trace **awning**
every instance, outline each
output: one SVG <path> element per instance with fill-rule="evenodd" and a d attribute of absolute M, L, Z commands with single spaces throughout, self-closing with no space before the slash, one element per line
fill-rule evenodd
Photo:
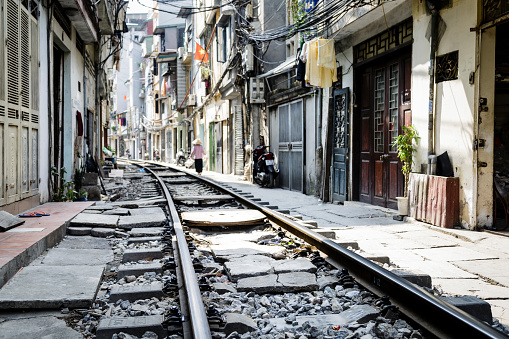
<path fill-rule="evenodd" d="M 297 61 L 294 57 L 285 61 L 279 65 L 275 68 L 263 74 L 257 76 L 257 78 L 262 78 L 271 76 L 287 72 L 292 69 L 296 68 L 297 66 Z"/>
<path fill-rule="evenodd" d="M 177 50 L 168 50 L 166 51 L 157 53 L 156 58 L 156 62 L 161 63 L 175 61 L 178 55 L 177 52 Z"/>

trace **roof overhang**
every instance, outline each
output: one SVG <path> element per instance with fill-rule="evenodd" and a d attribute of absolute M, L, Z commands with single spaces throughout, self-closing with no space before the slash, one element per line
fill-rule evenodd
<path fill-rule="evenodd" d="M 175 61 L 178 55 L 177 52 L 177 50 L 168 50 L 166 51 L 157 53 L 156 58 L 156 62 L 161 63 Z"/>

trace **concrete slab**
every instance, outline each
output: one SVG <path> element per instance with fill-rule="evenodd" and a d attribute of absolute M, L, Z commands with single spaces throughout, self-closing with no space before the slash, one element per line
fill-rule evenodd
<path fill-rule="evenodd" d="M 304 258 L 297 258 L 293 260 L 279 260 L 271 263 L 273 267 L 274 273 L 279 274 L 283 273 L 298 272 L 305 272 L 312 273 L 316 272 L 317 268 L 314 264 L 311 263 L 308 259 Z"/>
<path fill-rule="evenodd" d="M 162 208 L 156 206 L 156 207 L 150 206 L 152 207 L 148 207 L 133 209 L 129 209 L 129 212 L 131 216 L 139 216 L 154 215 L 158 215 L 164 218 L 165 214 Z"/>
<path fill-rule="evenodd" d="M 464 270 L 477 275 L 484 277 L 488 277 L 493 280 L 504 286 L 509 286 L 509 271 L 506 269 L 500 269 L 506 265 L 507 265 L 507 260 L 496 259 L 494 260 L 484 260 L 462 261 L 454 262 L 454 264 Z M 509 299 L 509 293 L 508 296 Z"/>
<path fill-rule="evenodd" d="M 408 270 L 392 270 L 391 272 L 398 276 L 399 277 L 404 279 L 419 286 L 430 288 L 432 288 L 432 280 L 430 276 L 421 272 Z"/>
<path fill-rule="evenodd" d="M 92 227 L 67 227 L 67 233 L 68 235 L 77 236 L 86 236 L 91 234 Z"/>
<path fill-rule="evenodd" d="M 418 249 L 414 252 L 432 261 L 447 261 L 449 262 L 473 260 L 496 259 L 498 258 L 487 253 L 483 253 L 466 248 L 458 247 L 449 247 L 451 248 L 427 249 Z"/>
<path fill-rule="evenodd" d="M 94 227 L 91 231 L 91 236 L 101 238 L 105 238 L 114 236 L 116 231 L 115 230 L 110 228 Z"/>
<path fill-rule="evenodd" d="M 124 216 L 119 216 L 118 227 L 124 229 L 129 229 L 145 227 L 159 227 L 163 225 L 167 220 L 166 216 L 163 214 L 148 214 L 144 215 Z"/>
<path fill-rule="evenodd" d="M 111 248 L 107 240 L 88 236 L 89 237 L 83 236 L 66 236 L 57 246 L 58 248 L 77 249 L 101 249 L 110 250 Z"/>
<path fill-rule="evenodd" d="M 129 249 L 124 251 L 122 262 L 124 263 L 126 262 L 130 262 L 142 260 L 147 260 L 158 259 L 163 257 L 163 253 L 162 253 L 160 248 L 155 248 L 157 249 Z"/>
<path fill-rule="evenodd" d="M 505 299 L 509 298 L 507 294 L 507 288 L 503 287 L 504 286 L 493 285 L 480 279 L 437 279 L 433 278 L 433 285 L 438 287 L 445 292 L 455 296 L 462 295 L 469 295 L 477 297 L 487 301 L 491 299 Z"/>
<path fill-rule="evenodd" d="M 239 241 L 235 242 L 216 245 L 212 245 L 211 248 L 214 256 L 219 260 L 230 260 L 234 258 L 242 257 L 248 255 L 263 255 L 273 257 L 281 257 L 286 250 L 283 246 L 273 246 L 259 245 L 255 243 Z"/>
<path fill-rule="evenodd" d="M 70 226 L 75 227 L 99 227 L 116 228 L 119 216 L 112 215 L 92 214 L 80 213 L 71 221 Z"/>
<path fill-rule="evenodd" d="M 273 267 L 269 262 L 253 261 L 248 260 L 244 261 L 237 260 L 230 262 L 225 262 L 224 266 L 229 277 L 231 281 L 236 282 L 240 279 L 250 277 L 254 277 L 269 274 L 273 272 Z"/>
<path fill-rule="evenodd" d="M 67 307 L 71 308 L 86 307 L 90 307 L 98 289 L 103 271 L 103 266 L 82 265 L 62 266 L 54 266 L 44 265 L 42 266 L 30 266 L 26 267 L 13 277 L 0 291 L 0 309 L 55 308 Z"/>
<path fill-rule="evenodd" d="M 112 249 L 79 249 L 57 248 L 53 248 L 46 254 L 36 259 L 32 264 L 38 266 L 43 265 L 54 266 L 87 265 L 85 266 L 104 265 L 109 262 L 113 261 L 114 257 Z"/>
<path fill-rule="evenodd" d="M 258 294 L 271 293 L 292 293 L 310 291 L 317 289 L 318 287 L 315 274 L 303 272 L 297 272 L 295 273 L 271 274 L 261 276 L 244 278 L 238 280 L 237 289 L 240 292 L 253 291 Z"/>
<path fill-rule="evenodd" d="M 130 211 L 129 209 L 121 208 L 116 208 L 114 209 L 105 211 L 101 214 L 106 215 L 111 215 L 126 216 L 130 215 Z"/>
<path fill-rule="evenodd" d="M 5 211 L 1 210 L 0 211 L 0 232 L 4 232 L 10 229 L 25 223 L 25 220 L 24 220 Z"/>
<path fill-rule="evenodd" d="M 212 286 L 215 292 L 220 293 L 218 294 L 231 293 L 237 293 L 237 291 L 231 284 L 221 283 L 213 283 Z"/>
<path fill-rule="evenodd" d="M 365 323 L 376 318 L 379 314 L 377 310 L 367 305 L 354 305 L 349 310 L 336 314 L 328 314 L 312 316 L 297 316 L 296 318 L 297 326 L 302 326 L 305 322 L 309 322 L 310 325 L 320 328 L 331 326 L 343 326 L 354 322 Z M 275 319 L 270 319 L 269 322 L 279 330 L 290 329 L 294 327 L 293 323 L 288 324 L 284 318 L 277 318 Z"/>
<path fill-rule="evenodd" d="M 146 243 L 156 241 L 161 241 L 161 237 L 160 236 L 157 236 L 153 237 L 130 237 L 128 240 L 128 244 L 137 243 Z"/>
<path fill-rule="evenodd" d="M 418 261 L 416 262 L 402 262 L 399 264 L 401 269 L 417 270 L 429 275 L 430 275 L 433 280 L 438 279 L 477 279 L 477 276 L 460 269 L 450 263 L 443 262 L 425 261 Z"/>
<path fill-rule="evenodd" d="M 14 338 L 33 339 L 47 339 L 51 338 L 60 339 L 83 339 L 83 335 L 70 327 L 69 328 L 64 320 L 56 316 L 46 315 L 41 316 L 33 315 L 27 315 L 22 318 L 14 319 L 5 319 L 0 322 L 0 339 L 10 339 Z"/>
<path fill-rule="evenodd" d="M 161 324 L 164 318 L 162 315 L 156 315 L 152 316 L 127 317 L 123 318 L 118 317 L 101 319 L 96 331 L 96 339 L 111 339 L 114 334 L 122 332 L 135 336 L 140 337 L 147 331 L 151 331 L 157 334 L 158 338 L 162 338 L 166 337 L 166 333 Z"/>
<path fill-rule="evenodd" d="M 159 282 L 148 285 L 138 285 L 114 286 L 111 288 L 109 300 L 111 302 L 115 302 L 121 299 L 131 301 L 131 302 L 142 299 L 149 299 L 153 297 L 161 299 L 160 298 L 164 297 L 164 294 L 162 290 L 163 285 Z"/>
<path fill-rule="evenodd" d="M 86 210 L 88 211 L 93 210 L 97 210 L 102 211 L 111 210 L 115 207 L 110 203 L 106 203 L 100 204 L 96 203 L 96 204 L 85 209 Z"/>
<path fill-rule="evenodd" d="M 500 321 L 504 326 L 509 327 L 509 300 L 486 300 L 490 303 L 493 317 L 494 317 Z"/>
<path fill-rule="evenodd" d="M 7 231 L 5 232 L 8 233 L 26 233 L 41 232 L 45 230 L 47 228 L 15 228 Z"/>
<path fill-rule="evenodd" d="M 147 227 L 143 228 L 132 228 L 128 234 L 132 237 L 150 237 L 159 236 L 163 234 L 164 230 L 164 228 L 160 227 Z"/>
<path fill-rule="evenodd" d="M 235 313 L 225 313 L 224 316 L 226 324 L 223 332 L 227 335 L 231 334 L 232 332 L 236 332 L 239 334 L 243 334 L 248 332 L 257 331 L 258 327 L 255 321 L 251 318 L 241 314 Z"/>
<path fill-rule="evenodd" d="M 490 304 L 485 301 L 475 297 L 471 296 L 462 296 L 460 297 L 443 297 L 442 299 L 449 303 L 473 316 L 482 321 L 492 324 L 492 315 L 491 308 Z"/>
<path fill-rule="evenodd" d="M 147 264 L 122 265 L 118 267 L 117 275 L 117 279 L 120 279 L 126 276 L 132 275 L 137 276 L 143 275 L 146 272 L 152 272 L 161 273 L 163 272 L 161 263 L 149 263 Z"/>

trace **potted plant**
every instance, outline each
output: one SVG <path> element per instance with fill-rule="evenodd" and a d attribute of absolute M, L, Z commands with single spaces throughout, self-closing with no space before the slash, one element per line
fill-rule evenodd
<path fill-rule="evenodd" d="M 398 210 L 400 215 L 407 215 L 408 211 L 408 195 L 407 197 L 409 176 L 412 169 L 413 159 L 413 155 L 417 149 L 417 144 L 420 137 L 417 136 L 417 132 L 412 124 L 410 127 L 402 126 L 403 133 L 395 138 L 392 146 L 397 148 L 398 157 L 402 163 L 402 172 L 404 176 L 404 197 L 397 197 L 398 203 Z"/>

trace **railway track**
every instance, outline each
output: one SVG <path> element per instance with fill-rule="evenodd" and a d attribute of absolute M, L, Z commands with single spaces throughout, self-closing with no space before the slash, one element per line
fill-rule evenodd
<path fill-rule="evenodd" d="M 263 205 L 242 193 L 206 178 L 155 164 L 130 161 L 126 166 L 123 177 L 110 180 L 105 186 L 112 201 L 97 203 L 84 218 L 79 216 L 71 222 L 68 232 L 75 235 L 93 234 L 108 238 L 116 259 L 108 265 L 99 292 L 91 308 L 74 310 L 69 317 L 69 324 L 91 338 L 130 338 L 120 333 L 149 338 L 336 338 L 507 338 L 504 334 L 407 281 L 304 226 L 288 216 Z M 119 216 L 111 225 L 101 225 L 99 219 L 114 215 Z M 88 219 L 96 226 L 86 228 Z"/>

